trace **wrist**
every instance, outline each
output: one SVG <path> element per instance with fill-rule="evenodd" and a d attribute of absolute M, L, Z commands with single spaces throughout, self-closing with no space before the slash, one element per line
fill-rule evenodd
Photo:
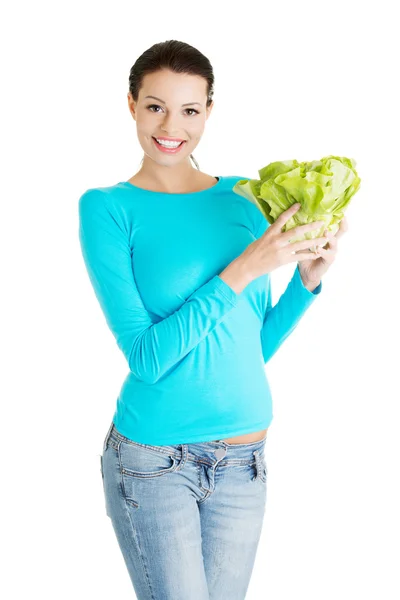
<path fill-rule="evenodd" d="M 238 294 L 242 292 L 252 280 L 252 278 L 248 271 L 244 262 L 243 262 L 240 257 L 232 261 L 218 276 L 222 279 Z"/>
<path fill-rule="evenodd" d="M 320 280 L 315 281 L 307 280 L 303 280 L 303 284 L 305 288 L 311 292 L 312 292 L 319 286 L 320 282 Z"/>
<path fill-rule="evenodd" d="M 320 282 L 319 280 L 318 282 L 305 285 L 306 289 L 307 289 L 311 292 L 312 292 L 319 286 Z"/>
<path fill-rule="evenodd" d="M 302 281 L 304 287 L 311 292 L 313 292 L 319 285 L 321 281 L 320 279 L 316 280 L 312 280 L 307 278 L 302 272 L 302 271 L 299 265 L 299 271 Z"/>

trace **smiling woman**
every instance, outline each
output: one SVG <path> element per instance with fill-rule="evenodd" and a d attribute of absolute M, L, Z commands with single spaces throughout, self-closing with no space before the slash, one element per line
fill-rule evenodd
<path fill-rule="evenodd" d="M 109 187 L 90 189 L 81 196 L 79 206 L 81 248 L 90 279 L 109 326 L 128 363 L 129 372 L 121 388 L 112 422 L 104 441 L 101 468 L 107 515 L 111 518 L 137 597 L 172 600 L 244 599 L 261 531 L 266 499 L 267 470 L 265 457 L 266 431 L 272 417 L 269 386 L 264 369 L 260 333 L 268 306 L 265 278 L 251 283 L 242 297 L 218 274 L 255 239 L 260 223 L 260 214 L 251 203 L 231 192 L 239 177 L 215 177 L 201 171 L 192 154 L 200 141 L 213 106 L 213 69 L 208 59 L 192 46 L 173 40 L 154 45 L 141 55 L 130 70 L 128 104 L 144 154 L 142 167 L 132 178 Z M 287 322 L 278 314 L 267 341 L 274 349 L 286 335 Z M 222 562 L 214 563 L 214 556 L 224 557 Z M 205 502 L 216 491 L 210 503 Z"/>

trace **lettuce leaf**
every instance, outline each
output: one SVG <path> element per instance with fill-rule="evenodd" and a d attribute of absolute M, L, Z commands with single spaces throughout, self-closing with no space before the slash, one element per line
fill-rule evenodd
<path fill-rule="evenodd" d="M 270 224 L 274 223 L 281 213 L 297 202 L 301 203 L 301 207 L 282 228 L 282 233 L 297 226 L 320 220 L 324 221 L 324 225 L 320 228 L 292 238 L 291 242 L 295 242 L 324 236 L 324 230 L 328 229 L 335 234 L 339 228 L 340 222 L 351 199 L 360 187 L 361 180 L 357 173 L 355 159 L 330 155 L 317 160 L 308 162 L 299 162 L 295 160 L 279 161 L 271 163 L 258 171 L 260 179 L 246 179 L 238 181 L 233 188 L 234 192 L 255 204 Z"/>

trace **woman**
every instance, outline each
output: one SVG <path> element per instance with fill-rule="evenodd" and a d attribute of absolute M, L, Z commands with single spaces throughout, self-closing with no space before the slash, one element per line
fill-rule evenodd
<path fill-rule="evenodd" d="M 335 257 L 336 241 L 332 236 L 312 241 L 324 245 L 329 239 L 330 247 L 316 254 L 308 252 L 308 241 L 290 244 L 290 237 L 320 227 L 321 223 L 312 223 L 283 234 L 281 228 L 299 207 L 290 207 L 271 227 L 256 206 L 231 191 L 239 176 L 214 177 L 200 171 L 192 153 L 201 138 L 213 105 L 213 70 L 207 58 L 190 45 L 173 40 L 154 45 L 139 57 L 130 72 L 128 103 L 144 153 L 142 168 L 130 179 L 108 187 L 88 189 L 80 198 L 79 207 L 81 248 L 90 279 L 107 322 L 129 366 L 103 446 L 101 465 L 107 515 L 111 520 L 138 599 L 175 600 L 243 600 L 248 587 L 261 531 L 266 501 L 267 470 L 265 452 L 267 430 L 272 418 L 271 394 L 264 367 L 321 291 L 321 278 Z M 269 273 L 280 265 L 295 261 L 299 263 L 285 293 L 272 308 Z"/>

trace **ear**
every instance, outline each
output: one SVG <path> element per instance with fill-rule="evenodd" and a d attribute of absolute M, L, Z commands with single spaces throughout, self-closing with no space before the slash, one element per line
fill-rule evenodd
<path fill-rule="evenodd" d="M 211 113 L 212 109 L 214 105 L 214 101 L 213 100 L 209 107 L 207 107 L 206 112 L 206 120 L 208 119 Z"/>
<path fill-rule="evenodd" d="M 128 106 L 132 116 L 135 121 L 136 121 L 136 106 L 134 101 L 130 92 L 128 92 L 127 96 L 128 102 Z"/>

